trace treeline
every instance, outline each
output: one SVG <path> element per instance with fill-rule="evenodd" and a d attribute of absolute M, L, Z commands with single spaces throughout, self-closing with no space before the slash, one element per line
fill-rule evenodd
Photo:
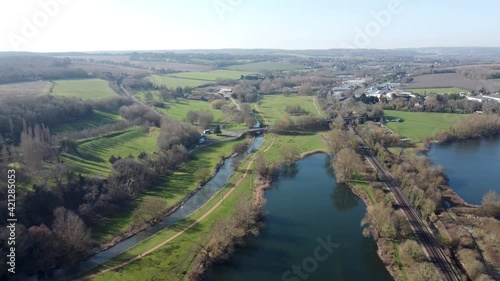
<path fill-rule="evenodd" d="M 273 132 L 280 134 L 298 134 L 303 133 L 320 131 L 329 129 L 329 124 L 327 120 L 323 118 L 315 116 L 301 116 L 294 118 L 289 117 L 291 116 L 286 116 L 281 119 L 275 121 L 272 128 Z"/>
<path fill-rule="evenodd" d="M 432 94 L 431 95 L 423 96 L 400 98 L 393 98 L 391 101 L 384 98 L 380 99 L 384 105 L 384 109 L 393 110 L 423 112 L 471 113 L 478 111 L 482 111 L 487 114 L 492 113 L 500 113 L 500 104 L 496 102 L 487 102 L 483 103 L 466 99 L 465 97 L 458 94 L 448 94 L 444 95 Z"/>
<path fill-rule="evenodd" d="M 63 59 L 48 57 L 29 55 L 31 56 L 4 56 L 0 57 L 0 84 L 5 83 L 10 83 L 28 81 L 46 80 L 65 79 L 88 78 L 89 74 L 85 71 L 81 69 L 71 67 L 71 60 L 67 58 Z"/>
<path fill-rule="evenodd" d="M 25 125 L 31 127 L 37 124 L 43 124 L 50 128 L 61 124 L 68 123 L 80 120 L 91 115 L 94 109 L 110 112 L 116 112 L 122 105 L 128 105 L 132 103 L 129 99 L 123 98 L 112 98 L 101 101 L 91 102 L 83 101 L 76 99 L 55 97 L 51 96 L 27 96 L 7 99 L 0 104 L 0 142 L 5 142 L 11 144 L 16 144 L 20 141 L 19 137 Z"/>
<path fill-rule="evenodd" d="M 227 261 L 238 245 L 242 245 L 246 236 L 250 235 L 258 235 L 261 225 L 259 223 L 264 215 L 261 204 L 255 204 L 253 198 L 242 198 L 235 203 L 235 208 L 230 216 L 220 218 L 213 223 L 209 232 L 205 237 L 191 249 L 191 255 L 198 255 L 187 274 L 187 280 L 192 281 L 201 280 L 206 270 L 213 265 Z"/>
<path fill-rule="evenodd" d="M 413 232 L 403 212 L 394 208 L 395 202 L 393 197 L 388 193 L 384 192 L 382 183 L 378 182 L 376 172 L 368 169 L 366 164 L 357 152 L 359 140 L 353 130 L 343 130 L 339 127 L 334 127 L 324 138 L 326 145 L 333 154 L 332 165 L 337 182 L 349 184 L 355 193 L 364 198 L 368 205 L 365 216 L 361 223 L 364 236 L 373 238 L 378 244 L 382 260 L 387 266 L 391 265 L 397 268 L 404 268 L 407 280 L 425 280 L 422 278 L 431 278 L 426 280 L 439 280 L 440 275 L 436 268 L 429 262 L 417 241 L 414 240 Z M 414 167 L 413 163 L 405 163 L 398 169 L 398 176 L 404 172 L 404 190 L 410 201 L 421 213 L 425 218 L 435 210 L 436 202 L 440 200 L 440 193 L 429 190 L 424 191 L 417 186 L 428 183 L 429 178 L 434 178 L 438 173 L 438 179 L 442 179 L 439 171 L 427 165 L 417 166 L 416 170 L 408 167 Z M 381 158 L 386 158 L 384 144 L 390 144 L 398 141 L 396 138 L 386 133 L 380 128 L 373 126 L 365 126 L 358 131 L 365 144 Z M 353 184 L 352 180 L 362 178 L 369 181 L 370 192 Z M 436 180 L 428 185 L 443 183 Z M 395 256 L 400 258 L 394 261 Z"/>
<path fill-rule="evenodd" d="M 446 132 L 440 133 L 435 138 L 440 141 L 447 142 L 458 140 L 472 139 L 476 138 L 492 136 L 496 136 L 500 134 L 500 115 L 487 114 L 483 115 L 474 115 L 471 117 L 461 121 L 458 123 L 452 126 L 450 130 Z"/>

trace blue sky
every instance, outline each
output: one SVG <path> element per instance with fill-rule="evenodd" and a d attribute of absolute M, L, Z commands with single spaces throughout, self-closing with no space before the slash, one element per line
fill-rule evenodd
<path fill-rule="evenodd" d="M 39 51 L 150 50 L 242 48 L 321 49 L 336 48 L 388 48 L 466 46 L 500 46 L 500 1 L 492 0 L 475 1 L 451 0 L 433 1 L 427 0 L 265 0 L 60 0 L 2 0 L 0 6 L 0 51 Z"/>

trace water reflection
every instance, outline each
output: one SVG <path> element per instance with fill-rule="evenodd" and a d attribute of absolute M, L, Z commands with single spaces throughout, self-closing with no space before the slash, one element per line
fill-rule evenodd
<path fill-rule="evenodd" d="M 284 178 L 293 178 L 297 175 L 299 171 L 299 167 L 297 163 L 293 163 L 292 165 L 282 165 L 280 169 L 280 176 L 282 176 Z"/>
<path fill-rule="evenodd" d="M 347 211 L 356 207 L 359 203 L 359 198 L 354 194 L 353 193 L 349 187 L 344 184 L 337 184 L 337 188 L 336 188 L 331 196 L 332 199 L 336 208 L 341 211 Z"/>

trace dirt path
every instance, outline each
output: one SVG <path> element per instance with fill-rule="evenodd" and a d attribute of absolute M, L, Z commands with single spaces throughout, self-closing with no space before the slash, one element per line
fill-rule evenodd
<path fill-rule="evenodd" d="M 323 115 L 321 114 L 315 101 L 315 98 L 313 98 L 312 101 L 315 108 L 318 114 L 318 116 L 319 116 Z"/>
<path fill-rule="evenodd" d="M 75 280 L 87 280 L 91 279 L 108 272 L 119 269 L 142 258 L 143 257 L 164 246 L 172 241 L 202 221 L 217 209 L 234 191 L 242 182 L 246 178 L 251 167 L 255 159 L 252 159 L 248 164 L 242 176 L 228 192 L 208 211 L 198 219 L 175 234 L 154 247 L 147 251 L 141 254 L 136 256 L 130 260 L 109 268 L 101 270 L 96 273 L 84 276 Z M 274 135 L 270 145 L 262 152 L 267 152 L 271 148 L 275 141 Z"/>
<path fill-rule="evenodd" d="M 270 125 L 267 119 L 261 112 L 256 103 L 254 106 L 257 111 L 258 111 L 260 116 L 262 117 L 265 122 L 266 125 Z M 274 142 L 274 137 L 273 140 Z"/>

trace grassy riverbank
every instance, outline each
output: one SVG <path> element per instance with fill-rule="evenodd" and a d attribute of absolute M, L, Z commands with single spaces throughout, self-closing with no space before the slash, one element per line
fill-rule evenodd
<path fill-rule="evenodd" d="M 167 178 L 163 184 L 150 190 L 143 195 L 136 199 L 136 203 L 124 210 L 120 216 L 104 220 L 93 229 L 92 236 L 96 241 L 102 242 L 111 239 L 131 226 L 132 222 L 131 215 L 134 210 L 146 197 L 153 196 L 161 198 L 167 202 L 168 206 L 173 206 L 179 202 L 197 187 L 197 183 L 196 172 L 201 169 L 205 168 L 209 169 L 213 173 L 216 166 L 222 156 L 228 156 L 231 154 L 234 144 L 247 141 L 243 138 L 237 140 L 217 143 L 209 146 L 203 147 L 192 152 L 190 160 L 184 165 Z"/>

